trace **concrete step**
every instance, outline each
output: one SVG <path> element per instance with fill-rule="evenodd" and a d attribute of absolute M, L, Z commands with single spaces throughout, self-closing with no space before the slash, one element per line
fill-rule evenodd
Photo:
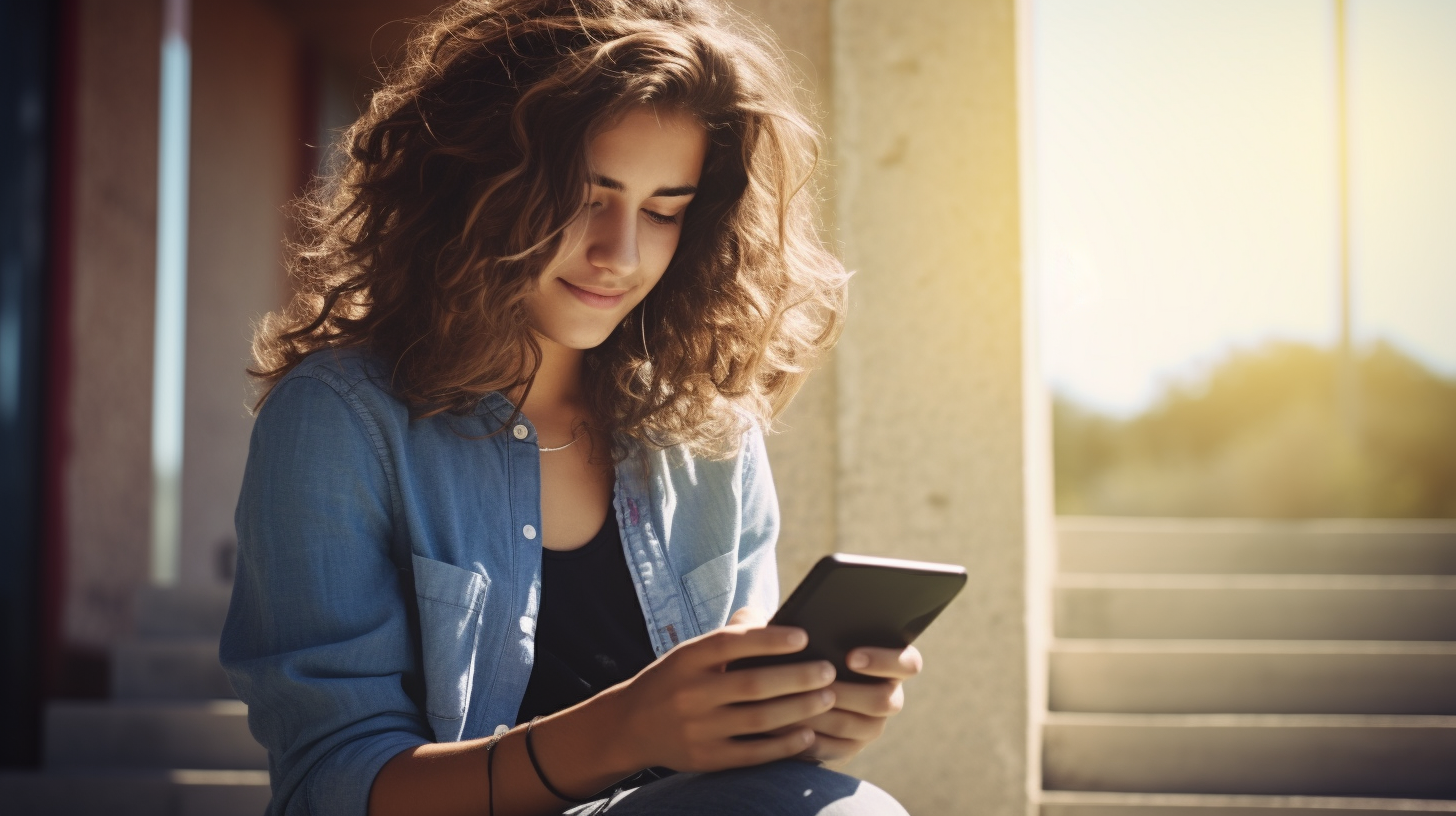
<path fill-rule="evenodd" d="M 1456 797 L 1456 717 L 1426 716 L 1298 715 L 1205 714 L 1201 715 L 1052 713 L 1047 716 L 1043 733 L 1043 787 L 1049 790 L 1127 792 L 1389 797 L 1435 799 Z"/>
<path fill-rule="evenodd" d="M 1388 816 L 1395 814 L 1456 814 L 1456 801 L 1339 797 L 1275 796 L 1211 794 L 1167 794 L 1048 791 L 1042 793 L 1039 803 L 1040 816 Z"/>
<path fill-rule="evenodd" d="M 136 622 L 137 636 L 142 639 L 179 637 L 184 638 L 210 638 L 215 641 L 219 638 L 226 617 L 232 589 L 228 586 L 207 585 L 201 586 L 145 587 L 136 596 Z"/>
<path fill-rule="evenodd" d="M 236 696 L 219 662 L 217 640 L 210 638 L 170 638 L 162 639 L 123 641 L 112 648 L 111 691 L 113 698 L 121 700 L 209 700 Z"/>
<path fill-rule="evenodd" d="M 4 803 L 3 812 L 19 816 L 257 816 L 265 810 L 270 797 L 267 771 L 171 770 L 167 771 L 100 771 L 0 772 L 0 802 Z"/>
<path fill-rule="evenodd" d="M 1456 575 L 1456 520 L 1355 520 L 1278 521 L 1239 519 L 1161 519 L 1064 517 L 1057 520 L 1059 569 L 1075 573 L 1187 573 Z"/>
<path fill-rule="evenodd" d="M 1060 638 L 1352 640 L 1456 640 L 1456 576 L 1270 575 L 1158 575 L 1154 574 L 1062 574 L 1054 580 L 1054 632 Z"/>
<path fill-rule="evenodd" d="M 1251 713 L 1456 714 L 1456 642 L 1347 641 L 1055 640 L 1050 652 L 1049 708 L 1054 711 L 1154 713 Z"/>
<path fill-rule="evenodd" d="M 236 699 L 201 702 L 103 702 L 81 701 L 53 702 L 46 707 L 45 720 L 44 768 L 60 770 L 87 769 L 158 769 L 185 768 L 210 770 L 267 769 L 266 751 L 253 740 L 246 723 L 246 705 Z"/>

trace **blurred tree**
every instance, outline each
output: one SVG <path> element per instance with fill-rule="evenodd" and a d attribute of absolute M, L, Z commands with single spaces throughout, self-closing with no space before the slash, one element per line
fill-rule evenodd
<path fill-rule="evenodd" d="M 1360 400 L 1356 433 L 1350 434 L 1341 421 L 1336 353 L 1308 345 L 1281 342 L 1233 355 L 1197 380 L 1173 386 L 1145 413 L 1125 421 L 1103 416 L 1058 395 L 1054 403 L 1057 510 L 1063 514 L 1273 517 L 1456 517 L 1456 381 L 1441 378 L 1385 342 L 1369 347 L 1357 365 Z"/>

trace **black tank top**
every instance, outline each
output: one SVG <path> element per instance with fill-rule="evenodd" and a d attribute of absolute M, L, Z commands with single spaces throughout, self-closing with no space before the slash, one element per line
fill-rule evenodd
<path fill-rule="evenodd" d="M 614 511 L 609 508 L 604 526 L 585 546 L 569 551 L 542 550 L 542 586 L 535 641 L 535 661 L 517 717 L 518 723 L 566 709 L 636 674 L 655 659 L 637 594 L 628 568 Z"/>

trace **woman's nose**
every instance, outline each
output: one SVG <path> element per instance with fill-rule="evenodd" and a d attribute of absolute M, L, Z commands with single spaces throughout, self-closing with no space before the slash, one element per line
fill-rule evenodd
<path fill-rule="evenodd" d="M 636 270 L 640 262 L 635 212 L 616 206 L 599 207 L 590 214 L 589 233 L 590 241 L 587 252 L 587 260 L 594 266 L 608 270 L 618 275 L 628 275 Z"/>

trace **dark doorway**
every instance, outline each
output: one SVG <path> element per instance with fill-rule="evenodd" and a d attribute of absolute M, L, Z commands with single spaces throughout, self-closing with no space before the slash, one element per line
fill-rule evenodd
<path fill-rule="evenodd" d="M 38 758 L 42 630 L 42 467 L 44 454 L 45 328 L 49 275 L 52 92 L 59 4 L 42 0 L 12 0 L 0 5 L 0 766 L 34 765 Z"/>

